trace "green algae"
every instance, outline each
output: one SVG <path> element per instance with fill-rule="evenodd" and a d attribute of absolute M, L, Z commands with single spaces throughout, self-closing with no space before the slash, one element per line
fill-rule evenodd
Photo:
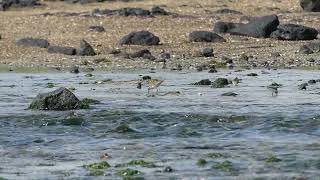
<path fill-rule="evenodd" d="M 106 169 L 110 167 L 111 167 L 109 163 L 106 161 L 101 161 L 103 162 L 89 164 L 87 165 L 83 165 L 84 168 L 92 170 L 102 169 Z"/>

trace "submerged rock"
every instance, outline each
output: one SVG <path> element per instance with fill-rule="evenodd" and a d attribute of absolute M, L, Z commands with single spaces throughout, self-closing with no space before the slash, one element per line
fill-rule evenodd
<path fill-rule="evenodd" d="M 42 110 L 53 110 L 62 111 L 66 110 L 79 109 L 80 101 L 71 91 L 66 88 L 62 87 L 54 91 L 37 95 L 35 99 L 32 102 L 29 107 L 29 109 Z"/>
<path fill-rule="evenodd" d="M 86 41 L 82 39 L 80 42 L 80 47 L 78 53 L 79 56 L 95 56 L 96 54 L 94 50 L 90 44 Z"/>
<path fill-rule="evenodd" d="M 219 78 L 217 79 L 213 82 L 211 87 L 214 88 L 223 88 L 229 84 L 229 83 L 228 79 L 224 78 Z"/>
<path fill-rule="evenodd" d="M 277 27 L 279 24 L 278 16 L 274 15 L 270 15 L 268 16 L 257 17 L 253 19 L 253 20 L 246 24 L 238 26 L 238 27 L 231 29 L 229 33 L 235 35 L 240 35 L 253 37 L 258 38 L 266 38 L 270 37 L 270 34 L 277 29 Z"/>
<path fill-rule="evenodd" d="M 237 93 L 231 92 L 228 92 L 224 93 L 220 96 L 233 96 L 234 97 L 238 95 Z"/>
<path fill-rule="evenodd" d="M 212 43 L 221 42 L 226 42 L 226 40 L 222 37 L 215 33 L 207 31 L 193 31 L 193 32 L 189 34 L 189 40 L 192 42 L 214 42 Z"/>
<path fill-rule="evenodd" d="M 160 41 L 159 37 L 155 36 L 155 35 L 148 31 L 138 31 L 136 32 L 132 32 L 125 36 L 120 40 L 120 44 L 123 45 L 142 45 L 146 46 L 157 45 L 161 42 Z"/>
<path fill-rule="evenodd" d="M 72 73 L 77 74 L 81 71 L 79 71 L 79 67 L 78 66 L 74 66 L 70 68 L 69 72 Z"/>
<path fill-rule="evenodd" d="M 22 38 L 24 39 L 20 39 L 15 43 L 20 46 L 25 46 L 36 47 L 45 48 L 49 47 L 50 44 L 49 43 L 47 40 L 38 38 Z"/>
<path fill-rule="evenodd" d="M 192 84 L 194 85 L 211 85 L 212 82 L 208 79 L 204 79 L 198 82 Z"/>
<path fill-rule="evenodd" d="M 131 128 L 130 127 L 129 125 L 122 123 L 124 124 L 121 124 L 113 130 L 115 131 L 113 132 L 122 133 L 131 133 L 136 131 Z"/>
<path fill-rule="evenodd" d="M 271 38 L 274 38 L 280 40 L 312 40 L 317 38 L 318 32 L 316 29 L 300 25 L 292 24 L 284 24 L 286 25 L 282 25 L 278 26 L 277 30 L 275 31 L 271 34 Z"/>

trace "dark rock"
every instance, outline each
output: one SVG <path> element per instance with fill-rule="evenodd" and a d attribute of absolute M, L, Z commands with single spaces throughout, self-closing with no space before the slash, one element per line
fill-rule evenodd
<path fill-rule="evenodd" d="M 271 57 L 276 58 L 281 56 L 282 55 L 278 52 L 272 52 L 271 55 Z"/>
<path fill-rule="evenodd" d="M 145 80 L 151 80 L 151 77 L 149 76 L 143 76 L 142 79 Z"/>
<path fill-rule="evenodd" d="M 251 73 L 247 74 L 247 76 L 250 76 L 255 77 L 259 75 L 256 73 Z"/>
<path fill-rule="evenodd" d="M 48 53 L 55 53 L 69 55 L 76 55 L 76 49 L 71 47 L 54 46 L 53 46 L 49 46 L 48 49 Z"/>
<path fill-rule="evenodd" d="M 222 37 L 215 33 L 207 31 L 195 31 L 189 34 L 189 40 L 192 42 L 225 42 L 226 40 Z"/>
<path fill-rule="evenodd" d="M 234 97 L 238 95 L 237 93 L 231 92 L 228 92 L 224 93 L 220 96 L 233 96 Z"/>
<path fill-rule="evenodd" d="M 307 59 L 308 62 L 313 63 L 316 61 L 314 58 L 309 58 L 311 59 Z"/>
<path fill-rule="evenodd" d="M 207 57 L 213 57 L 214 56 L 213 49 L 214 48 L 204 48 L 201 53 L 202 56 Z"/>
<path fill-rule="evenodd" d="M 71 91 L 63 87 L 48 93 L 44 93 L 37 95 L 37 96 L 32 102 L 29 107 L 29 109 L 46 110 L 55 110 L 62 111 L 66 110 L 79 109 L 80 101 Z"/>
<path fill-rule="evenodd" d="M 115 54 L 113 55 L 120 54 L 122 51 L 120 49 L 114 49 L 110 51 L 110 54 Z"/>
<path fill-rule="evenodd" d="M 308 84 L 316 84 L 316 80 L 310 80 L 309 79 Z"/>
<path fill-rule="evenodd" d="M 130 127 L 129 125 L 122 123 L 124 124 L 121 124 L 113 130 L 115 131 L 113 132 L 122 133 L 132 133 L 136 131 L 131 128 Z"/>
<path fill-rule="evenodd" d="M 224 78 L 219 78 L 217 79 L 213 82 L 211 87 L 214 88 L 223 88 L 229 84 L 228 79 Z"/>
<path fill-rule="evenodd" d="M 244 24 L 238 23 L 226 22 L 220 21 L 216 23 L 215 24 L 213 30 L 214 32 L 219 33 L 229 33 L 231 29 L 237 28 L 238 27 Z"/>
<path fill-rule="evenodd" d="M 300 0 L 300 5 L 304 11 L 315 12 L 320 12 L 320 1 L 318 0 Z"/>
<path fill-rule="evenodd" d="M 0 3 L 0 11 L 4 11 L 11 7 L 21 8 L 24 7 L 30 7 L 37 6 L 41 5 L 38 0 L 1 0 Z"/>
<path fill-rule="evenodd" d="M 216 11 L 213 13 L 222 14 L 237 14 L 241 15 L 242 13 L 239 11 L 234 10 L 230 9 L 221 9 Z"/>
<path fill-rule="evenodd" d="M 267 16 L 259 17 L 253 19 L 253 20 L 246 24 L 242 25 L 230 30 L 229 33 L 235 35 L 240 35 L 253 37 L 258 38 L 268 38 L 272 32 L 276 30 L 279 23 L 278 17 L 275 15 L 271 15 Z"/>
<path fill-rule="evenodd" d="M 317 38 L 318 32 L 316 29 L 300 25 L 290 24 L 284 24 L 286 25 L 282 25 L 278 26 L 277 30 L 273 32 L 272 33 L 270 37 L 273 38 L 280 40 L 312 40 Z"/>
<path fill-rule="evenodd" d="M 69 72 L 72 73 L 78 74 L 80 71 L 79 72 L 79 67 L 78 66 L 74 66 L 72 67 L 71 67 Z"/>
<path fill-rule="evenodd" d="M 94 50 L 90 44 L 84 40 L 82 39 L 80 42 L 80 47 L 78 53 L 79 56 L 95 56 L 96 54 Z"/>
<path fill-rule="evenodd" d="M 90 26 L 89 29 L 93 31 L 100 32 L 105 32 L 105 28 L 102 26 Z"/>
<path fill-rule="evenodd" d="M 208 72 L 209 73 L 217 73 L 218 71 L 217 72 L 216 68 L 210 68 Z"/>
<path fill-rule="evenodd" d="M 246 16 L 242 16 L 239 20 L 239 22 L 243 23 L 247 23 L 255 19 L 257 17 Z"/>
<path fill-rule="evenodd" d="M 298 84 L 298 89 L 301 90 L 307 90 L 308 83 L 303 83 L 299 85 Z"/>
<path fill-rule="evenodd" d="M 151 11 L 151 15 L 155 16 L 164 15 L 169 15 L 169 13 L 165 10 L 162 8 L 158 6 L 156 6 L 152 8 Z"/>
<path fill-rule="evenodd" d="M 120 40 L 120 44 L 122 45 L 126 44 L 127 45 L 143 45 L 148 46 L 153 45 L 157 45 L 161 42 L 160 41 L 159 37 L 158 37 L 151 33 L 147 31 L 140 31 L 136 32 L 132 32 L 125 36 Z"/>
<path fill-rule="evenodd" d="M 25 38 L 18 40 L 16 43 L 17 45 L 22 46 L 30 46 L 35 47 L 46 48 L 50 46 L 48 45 L 50 45 L 48 41 L 44 39 L 34 38 Z"/>
<path fill-rule="evenodd" d="M 303 54 L 309 54 L 316 53 L 320 52 L 320 42 L 314 42 L 306 44 L 302 46 L 301 45 L 299 52 Z"/>
<path fill-rule="evenodd" d="M 166 169 L 162 170 L 167 173 L 173 172 L 173 171 L 172 167 L 168 166 L 164 168 Z"/>
<path fill-rule="evenodd" d="M 154 60 L 157 59 L 152 55 L 150 51 L 146 49 L 145 49 L 138 51 L 128 56 L 131 58 L 141 58 L 145 59 Z"/>
<path fill-rule="evenodd" d="M 192 84 L 193 85 L 211 85 L 212 82 L 208 79 L 204 79 L 200 81 Z"/>

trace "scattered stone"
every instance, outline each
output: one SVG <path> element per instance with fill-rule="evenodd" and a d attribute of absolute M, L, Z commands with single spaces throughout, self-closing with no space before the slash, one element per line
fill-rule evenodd
<path fill-rule="evenodd" d="M 90 44 L 83 39 L 80 42 L 80 47 L 78 53 L 79 56 L 95 56 L 96 54 L 94 50 Z"/>
<path fill-rule="evenodd" d="M 240 15 L 243 14 L 239 11 L 234 10 L 230 9 L 221 9 L 214 12 L 217 14 L 236 14 Z"/>
<path fill-rule="evenodd" d="M 279 23 L 278 17 L 275 15 L 268 15 L 270 16 L 266 16 L 258 17 L 254 18 L 253 20 L 246 24 L 242 25 L 230 30 L 229 33 L 235 35 L 239 35 L 252 37 L 259 38 L 268 38 L 272 32 L 276 30 Z"/>
<path fill-rule="evenodd" d="M 44 39 L 34 38 L 25 38 L 18 40 L 16 43 L 17 45 L 22 46 L 40 47 L 41 48 L 48 48 L 50 44 L 49 43 L 48 41 Z"/>
<path fill-rule="evenodd" d="M 309 79 L 308 84 L 316 84 L 316 80 L 310 80 Z"/>
<path fill-rule="evenodd" d="M 315 12 L 320 12 L 320 1 L 318 0 L 300 0 L 300 5 L 304 11 Z"/>
<path fill-rule="evenodd" d="M 207 86 L 212 84 L 212 82 L 208 79 L 204 79 L 200 81 L 192 84 L 193 85 L 204 85 L 202 86 L 206 85 Z"/>
<path fill-rule="evenodd" d="M 156 16 L 162 15 L 163 16 L 169 15 L 169 13 L 165 10 L 162 8 L 158 6 L 156 6 L 152 8 L 151 11 L 151 15 Z"/>
<path fill-rule="evenodd" d="M 275 39 L 282 40 L 312 40 L 317 38 L 318 32 L 316 29 L 300 25 L 290 24 L 284 24 L 286 25 L 282 25 L 278 26 L 277 30 L 273 32 L 272 33 L 270 37 Z"/>
<path fill-rule="evenodd" d="M 217 79 L 213 82 L 211 87 L 214 88 L 223 88 L 229 84 L 228 79 L 224 78 L 219 78 Z"/>
<path fill-rule="evenodd" d="M 146 49 L 145 49 L 138 51 L 128 56 L 131 58 L 141 58 L 151 60 L 155 60 L 156 58 L 152 55 L 150 51 Z"/>
<path fill-rule="evenodd" d="M 238 95 L 237 93 L 231 92 L 225 92 L 227 93 L 223 93 L 222 96 L 230 96 L 234 97 Z"/>
<path fill-rule="evenodd" d="M 102 26 L 90 26 L 89 29 L 93 31 L 100 32 L 105 32 L 105 28 Z"/>
<path fill-rule="evenodd" d="M 207 31 L 195 31 L 189 34 L 189 40 L 192 42 L 215 42 L 213 43 L 218 42 L 226 42 L 226 40 L 222 37 L 215 33 Z"/>
<path fill-rule="evenodd" d="M 244 24 L 240 23 L 238 23 L 226 22 L 220 21 L 216 23 L 215 24 L 213 30 L 214 32 L 219 33 L 229 33 L 230 31 L 231 30 L 240 26 Z"/>
<path fill-rule="evenodd" d="M 49 46 L 48 49 L 48 53 L 54 53 L 68 55 L 76 55 L 76 53 L 77 53 L 75 48 L 70 47 L 54 46 Z"/>
<path fill-rule="evenodd" d="M 202 56 L 207 57 L 213 57 L 214 56 L 213 49 L 214 48 L 204 48 L 201 53 Z"/>
<path fill-rule="evenodd" d="M 159 37 L 156 36 L 150 32 L 146 31 L 138 31 L 136 32 L 132 32 L 125 36 L 120 40 L 120 44 L 123 45 L 141 45 L 148 46 L 155 45 L 159 45 L 160 41 Z"/>
<path fill-rule="evenodd" d="M 35 99 L 32 102 L 29 107 L 29 109 L 42 110 L 55 110 L 62 111 L 66 110 L 79 109 L 80 101 L 71 91 L 66 88 L 62 87 L 54 91 L 48 93 L 44 93 L 37 95 Z"/>

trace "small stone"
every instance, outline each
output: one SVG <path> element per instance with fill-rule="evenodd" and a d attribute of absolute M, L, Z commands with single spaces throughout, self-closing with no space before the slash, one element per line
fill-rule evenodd
<path fill-rule="evenodd" d="M 78 52 L 78 55 L 81 56 L 95 56 L 96 54 L 94 50 L 90 44 L 86 41 L 83 38 L 80 42 L 80 48 Z"/>
<path fill-rule="evenodd" d="M 201 54 L 203 55 L 201 56 L 208 57 L 213 57 L 214 56 L 213 49 L 214 48 L 205 48 L 203 49 Z"/>

